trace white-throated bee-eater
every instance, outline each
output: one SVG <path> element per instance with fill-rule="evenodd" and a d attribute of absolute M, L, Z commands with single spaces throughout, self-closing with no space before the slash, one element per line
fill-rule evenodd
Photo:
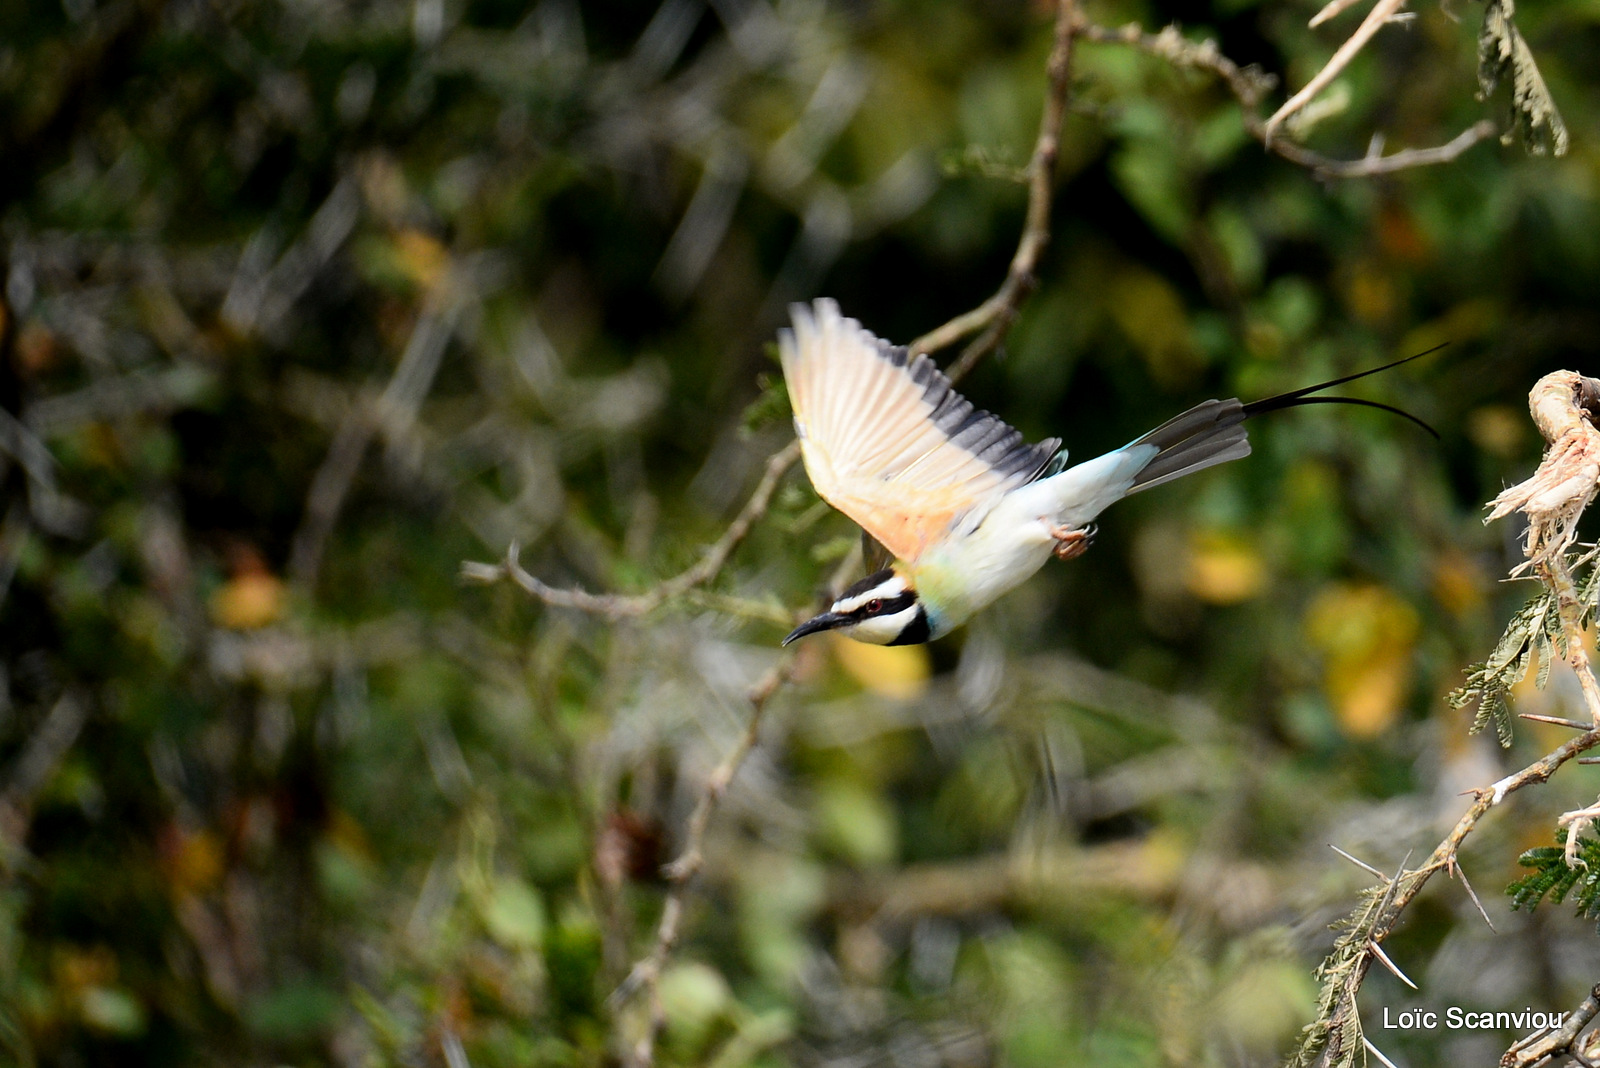
<path fill-rule="evenodd" d="M 925 353 L 916 356 L 873 335 L 828 299 L 791 306 L 792 328 L 779 330 L 780 355 L 806 470 L 818 495 L 856 522 L 893 560 L 844 592 L 830 607 L 786 636 L 784 645 L 813 632 L 835 630 L 858 641 L 883 645 L 920 644 L 943 636 L 1040 569 L 1052 555 L 1068 560 L 1088 549 L 1096 515 L 1126 496 L 1251 453 L 1243 421 L 1263 412 L 1309 403 L 1345 403 L 1381 408 L 1427 426 L 1403 411 L 1368 400 L 1308 395 L 1395 366 L 1405 360 L 1259 401 L 1207 400 L 1112 452 L 1068 468 L 1059 438 L 1026 444 L 1018 431 L 963 398 Z"/>

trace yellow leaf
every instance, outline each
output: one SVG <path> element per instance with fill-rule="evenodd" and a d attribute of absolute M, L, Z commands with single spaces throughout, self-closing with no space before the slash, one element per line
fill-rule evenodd
<path fill-rule="evenodd" d="M 1221 532 L 1201 532 L 1191 537 L 1185 583 L 1189 592 L 1198 599 L 1212 604 L 1225 605 L 1237 604 L 1258 595 L 1266 584 L 1267 570 L 1260 553 L 1251 545 L 1236 536 Z"/>
<path fill-rule="evenodd" d="M 1368 262 L 1357 266 L 1346 287 L 1346 302 L 1353 316 L 1368 324 L 1380 324 L 1392 318 L 1399 299 L 1394 280 L 1375 264 Z"/>
<path fill-rule="evenodd" d="M 396 260 L 407 276 L 423 288 L 431 288 L 439 279 L 448 264 L 449 256 L 445 246 L 435 238 L 421 231 L 408 229 L 400 232 L 394 237 Z"/>
<path fill-rule="evenodd" d="M 919 696 L 925 689 L 931 673 L 931 665 L 926 646 L 879 646 L 860 643 L 836 634 L 830 634 L 833 652 L 845 672 L 866 688 L 884 696 L 899 699 L 909 699 Z"/>
<path fill-rule="evenodd" d="M 215 834 L 203 829 L 191 833 L 175 827 L 163 839 L 163 866 L 173 890 L 181 896 L 209 891 L 220 882 L 225 866 L 225 857 L 222 843 Z"/>
<path fill-rule="evenodd" d="M 1391 591 L 1376 585 L 1333 584 L 1318 595 L 1307 612 L 1306 633 L 1311 645 L 1324 655 L 1324 687 L 1344 732 L 1352 738 L 1367 739 L 1383 733 L 1399 715 L 1412 681 L 1412 654 L 1419 627 L 1418 615 L 1410 604 Z"/>
<path fill-rule="evenodd" d="M 283 582 L 265 571 L 245 571 L 231 579 L 216 591 L 210 602 L 211 615 L 216 624 L 225 628 L 242 630 L 263 627 L 277 620 L 282 615 L 286 600 L 286 590 Z"/>
<path fill-rule="evenodd" d="M 1177 290 L 1158 273 L 1126 265 L 1110 279 L 1107 308 L 1114 321 L 1144 357 L 1153 377 L 1163 385 L 1180 385 L 1192 380 L 1205 360 L 1192 341 L 1186 308 Z"/>
<path fill-rule="evenodd" d="M 1487 577 L 1472 559 L 1462 552 L 1451 550 L 1441 554 L 1434 564 L 1432 590 L 1435 597 L 1443 607 L 1457 617 L 1464 617 L 1477 610 L 1483 605 Z"/>
<path fill-rule="evenodd" d="M 1501 458 L 1513 457 L 1520 451 L 1528 437 L 1529 424 L 1526 413 L 1509 405 L 1492 404 L 1478 407 L 1469 412 L 1467 423 L 1468 434 L 1474 444 L 1484 451 Z"/>

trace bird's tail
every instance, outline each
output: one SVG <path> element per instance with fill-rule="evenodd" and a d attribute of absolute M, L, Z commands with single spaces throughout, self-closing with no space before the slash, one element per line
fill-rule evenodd
<path fill-rule="evenodd" d="M 1158 450 L 1154 457 L 1135 477 L 1129 493 L 1141 491 L 1206 468 L 1249 455 L 1251 450 L 1243 423 L 1248 416 L 1245 405 L 1236 399 L 1206 401 L 1171 419 L 1129 444 L 1127 450 L 1143 445 L 1155 445 Z"/>
<path fill-rule="evenodd" d="M 1414 422 L 1438 439 L 1437 431 L 1417 417 L 1392 406 L 1360 398 L 1311 396 L 1323 390 L 1384 371 L 1437 351 L 1442 345 L 1382 366 L 1246 404 L 1236 399 L 1206 401 L 1167 421 L 1128 445 L 1126 449 L 1148 444 L 1159 449 L 1152 460 L 1135 477 L 1129 493 L 1141 491 L 1206 468 L 1248 455 L 1251 451 L 1243 423 L 1252 416 L 1296 406 L 1321 403 L 1346 404 L 1378 408 Z"/>

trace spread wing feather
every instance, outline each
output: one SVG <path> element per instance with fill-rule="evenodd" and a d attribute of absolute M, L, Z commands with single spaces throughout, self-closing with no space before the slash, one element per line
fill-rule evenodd
<path fill-rule="evenodd" d="M 1033 480 L 1058 451 L 1058 438 L 1027 445 L 1020 433 L 990 413 L 974 409 L 925 354 L 910 358 L 907 348 L 890 345 L 842 314 L 834 301 L 820 298 L 811 306 L 791 305 L 793 328 L 779 331 L 780 352 L 806 469 L 819 495 L 850 517 L 898 558 L 912 563 L 966 514 L 992 505 L 1004 492 Z"/>

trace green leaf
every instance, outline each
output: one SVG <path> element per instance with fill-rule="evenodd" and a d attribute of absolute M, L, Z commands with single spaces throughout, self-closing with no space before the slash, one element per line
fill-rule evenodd
<path fill-rule="evenodd" d="M 490 936 L 509 949 L 537 949 L 542 945 L 546 921 L 543 904 L 536 891 L 521 881 L 513 878 L 497 878 L 483 909 L 483 922 Z"/>
<path fill-rule="evenodd" d="M 1576 855 L 1578 863 L 1574 866 L 1567 865 L 1564 846 L 1569 835 L 1566 828 L 1557 831 L 1558 846 L 1535 847 L 1523 853 L 1518 860 L 1520 866 L 1531 869 L 1529 874 L 1511 883 L 1507 888 L 1513 910 L 1532 910 L 1547 898 L 1552 904 L 1560 904 L 1571 894 L 1579 917 L 1597 920 L 1597 933 L 1600 933 L 1600 841 L 1587 837 L 1580 838 Z"/>

